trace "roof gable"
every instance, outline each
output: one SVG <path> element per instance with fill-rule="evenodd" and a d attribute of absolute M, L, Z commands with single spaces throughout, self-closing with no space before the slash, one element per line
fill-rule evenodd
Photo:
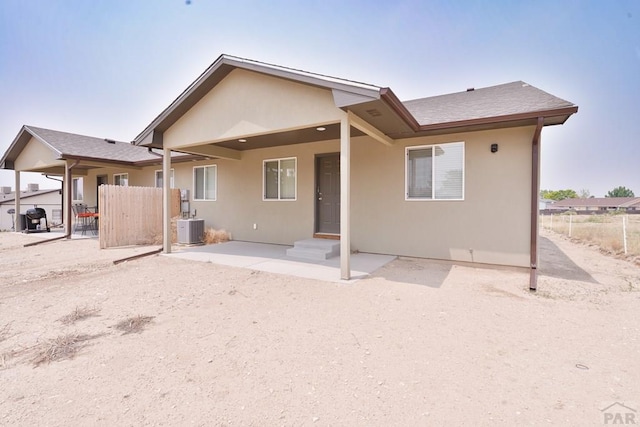
<path fill-rule="evenodd" d="M 359 103 L 380 98 L 380 87 L 364 83 L 304 71 L 224 54 L 219 57 L 133 140 L 136 145 L 146 145 L 161 146 L 152 142 L 154 131 L 163 132 L 171 126 L 230 73 L 235 69 L 242 69 L 335 91 L 337 102 L 349 102 L 347 100 L 355 100 Z"/>
<path fill-rule="evenodd" d="M 53 155 L 50 159 L 57 160 L 73 159 L 136 166 L 140 165 L 161 163 L 161 155 L 152 152 L 148 149 L 125 142 L 110 140 L 31 126 L 24 125 L 0 161 L 0 169 L 14 169 L 16 160 L 32 141 L 36 141 L 51 151 Z M 195 157 L 172 152 L 172 156 L 178 161 L 193 159 Z M 40 167 L 45 168 L 53 166 L 44 164 Z"/>

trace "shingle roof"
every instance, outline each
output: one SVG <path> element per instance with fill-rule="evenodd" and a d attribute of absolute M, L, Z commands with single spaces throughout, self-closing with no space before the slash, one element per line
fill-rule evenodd
<path fill-rule="evenodd" d="M 402 103 L 421 125 L 455 122 L 476 119 L 504 116 L 572 107 L 574 104 L 545 92 L 522 81 L 518 81 L 505 84 L 462 92 L 405 101 Z"/>
<path fill-rule="evenodd" d="M 24 126 L 30 133 L 59 153 L 61 158 L 72 158 L 76 157 L 123 162 L 137 162 L 151 160 L 158 160 L 158 156 L 149 153 L 147 149 L 136 146 L 129 143 L 116 141 L 108 142 L 104 139 L 41 128 L 30 126 Z"/>

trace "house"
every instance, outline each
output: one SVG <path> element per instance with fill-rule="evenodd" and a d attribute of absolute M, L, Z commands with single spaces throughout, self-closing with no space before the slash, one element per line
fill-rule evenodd
<path fill-rule="evenodd" d="M 579 107 L 520 81 L 485 88 L 401 102 L 390 89 L 231 56 L 222 55 L 134 139 L 135 144 L 164 151 L 163 173 L 171 169 L 171 151 L 213 157 L 194 184 L 194 207 L 209 224 L 230 230 L 238 240 L 290 245 L 312 237 L 340 237 L 342 279 L 350 278 L 350 252 L 354 251 L 530 267 L 533 287 L 537 262 L 537 226 L 540 137 L 543 126 L 563 124 Z M 168 216 L 164 226 L 164 251 L 170 251 Z"/>
<path fill-rule="evenodd" d="M 629 213 L 640 213 L 640 197 L 610 197 L 598 198 L 593 197 L 589 198 L 579 198 L 565 199 L 556 202 L 547 208 L 553 211 L 560 212 L 570 210 L 574 210 L 579 213 L 603 213 L 611 211 L 625 211 Z"/>
<path fill-rule="evenodd" d="M 99 138 L 24 125 L 0 160 L 0 168 L 16 170 L 16 188 L 20 188 L 20 171 L 43 173 L 47 175 L 64 177 L 64 201 L 70 200 L 63 205 L 63 219 L 67 235 L 71 234 L 72 214 L 72 204 L 82 203 L 91 206 L 98 206 L 98 187 L 103 184 L 146 186 L 160 186 L 162 178 L 161 168 L 162 154 L 154 150 L 133 145 L 127 142 L 115 141 L 111 139 Z M 22 193 L 13 199 L 14 211 L 23 214 L 33 203 L 24 199 Z M 172 153 L 174 164 L 202 160 L 202 157 Z"/>
<path fill-rule="evenodd" d="M 163 111 L 129 144 L 94 139 L 97 149 L 63 152 L 61 148 L 52 151 L 46 143 L 36 151 L 26 145 L 42 143 L 44 130 L 25 126 L 0 162 L 0 167 L 16 170 L 17 182 L 20 170 L 42 170 L 43 161 L 68 181 L 83 175 L 84 198 L 94 197 L 91 188 L 111 177 L 116 184 L 126 172 L 142 186 L 162 181 L 165 194 L 163 238 L 164 252 L 170 252 L 169 187 L 190 189 L 190 206 L 208 226 L 229 230 L 236 240 L 287 245 L 313 238 L 339 239 L 342 279 L 351 277 L 350 256 L 353 251 L 525 267 L 531 270 L 530 287 L 536 288 L 540 140 L 543 127 L 563 124 L 579 107 L 521 81 L 401 102 L 391 89 L 231 56 L 222 55 Z M 130 160 L 128 155 L 115 149 L 143 150 L 148 157 Z M 197 162 L 184 162 L 176 153 L 190 157 Z M 66 191 L 72 193 L 70 181 Z"/>
<path fill-rule="evenodd" d="M 553 206 L 556 202 L 556 200 L 550 199 L 540 199 L 539 204 L 539 210 L 541 211 L 545 211 L 553 208 Z"/>
<path fill-rule="evenodd" d="M 62 192 L 60 189 L 39 189 L 39 184 L 28 184 L 25 191 L 20 191 L 18 196 L 22 201 L 22 205 L 24 210 L 36 207 L 44 209 L 46 213 L 49 225 L 59 225 L 62 221 L 62 200 L 61 196 Z M 0 231 L 16 230 L 15 226 L 17 221 L 19 221 L 19 216 L 15 214 L 15 202 L 16 196 L 15 192 L 11 191 L 11 187 L 0 187 Z"/>

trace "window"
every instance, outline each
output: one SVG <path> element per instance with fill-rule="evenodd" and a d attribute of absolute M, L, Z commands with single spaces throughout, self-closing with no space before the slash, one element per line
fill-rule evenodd
<path fill-rule="evenodd" d="M 464 200 L 464 141 L 446 144 L 412 147 L 406 147 L 406 200 Z"/>
<path fill-rule="evenodd" d="M 162 188 L 163 186 L 163 175 L 162 170 L 159 170 L 155 171 L 155 187 L 158 188 Z M 174 169 L 170 169 L 170 188 L 174 188 Z"/>
<path fill-rule="evenodd" d="M 82 176 L 77 178 L 72 178 L 72 199 L 76 201 L 83 201 L 83 180 Z"/>
<path fill-rule="evenodd" d="M 194 200 L 206 200 L 215 201 L 217 192 L 217 168 L 216 164 L 211 166 L 194 167 Z"/>
<path fill-rule="evenodd" d="M 286 158 L 282 159 L 265 160 L 263 163 L 263 190 L 264 200 L 296 200 L 296 158 Z"/>
<path fill-rule="evenodd" d="M 124 186 L 128 186 L 128 173 L 125 173 L 121 174 L 114 174 L 114 185 Z"/>

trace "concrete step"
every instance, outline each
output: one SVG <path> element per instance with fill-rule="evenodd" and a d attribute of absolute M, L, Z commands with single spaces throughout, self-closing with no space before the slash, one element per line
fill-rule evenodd
<path fill-rule="evenodd" d="M 340 255 L 340 242 L 335 240 L 323 239 L 306 239 L 304 240 L 296 241 L 293 248 L 287 249 L 286 254 L 292 257 L 313 260 L 325 260 Z"/>

